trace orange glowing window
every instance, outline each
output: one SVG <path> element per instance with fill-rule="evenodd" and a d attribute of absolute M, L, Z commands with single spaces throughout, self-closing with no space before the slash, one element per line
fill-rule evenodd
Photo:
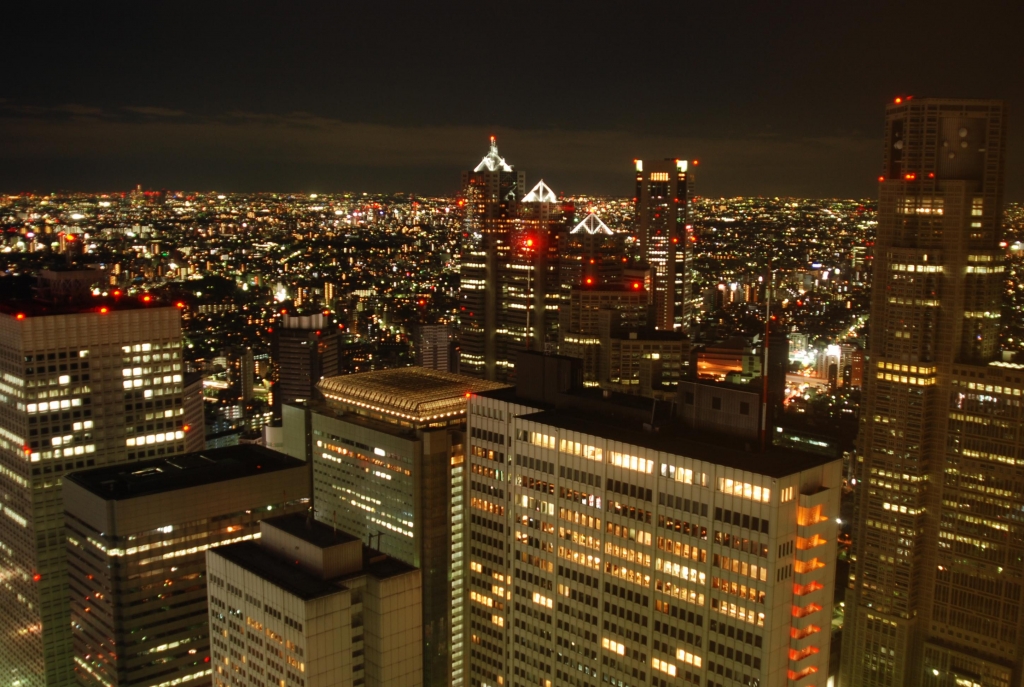
<path fill-rule="evenodd" d="M 792 616 L 798 618 L 802 618 L 822 610 L 822 606 L 814 602 L 803 607 L 793 606 L 791 610 Z"/>
<path fill-rule="evenodd" d="M 797 681 L 801 679 L 817 672 L 817 667 L 811 666 L 798 672 L 791 670 L 788 671 L 788 678 L 792 681 Z"/>
<path fill-rule="evenodd" d="M 802 650 L 790 649 L 789 652 L 789 659 L 792 661 L 799 661 L 812 655 L 819 653 L 820 649 L 815 646 L 809 646 Z"/>
<path fill-rule="evenodd" d="M 820 632 L 821 628 L 813 624 L 801 629 L 795 628 L 791 628 L 790 633 L 792 639 L 802 639 L 816 633 Z"/>
<path fill-rule="evenodd" d="M 793 591 L 794 595 L 801 596 L 814 592 L 823 588 L 823 584 L 817 581 L 813 581 L 805 585 L 794 584 Z"/>
<path fill-rule="evenodd" d="M 828 520 L 828 517 L 822 513 L 822 506 L 820 504 L 811 508 L 797 507 L 797 522 L 799 526 L 812 526 Z"/>
<path fill-rule="evenodd" d="M 794 569 L 796 573 L 801 574 L 809 573 L 821 568 L 825 567 L 825 563 L 821 561 L 816 557 L 808 561 L 799 561 L 801 560 L 794 561 Z"/>
<path fill-rule="evenodd" d="M 822 537 L 818 534 L 815 534 L 809 538 L 797 537 L 796 542 L 796 548 L 799 550 L 807 550 L 826 544 L 827 540 Z"/>

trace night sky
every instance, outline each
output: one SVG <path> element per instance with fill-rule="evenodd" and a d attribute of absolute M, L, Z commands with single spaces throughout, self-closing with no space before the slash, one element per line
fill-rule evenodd
<path fill-rule="evenodd" d="M 135 186 L 169 190 L 455 193 L 461 169 L 474 166 L 486 151 L 488 134 L 497 134 L 501 153 L 534 183 L 541 176 L 556 192 L 632 195 L 632 160 L 637 157 L 699 159 L 698 192 L 707 196 L 764 195 L 876 197 L 884 104 L 897 95 L 1002 98 L 1011 105 L 1007 200 L 1024 200 L 1024 10 L 1020 2 L 727 2 L 620 3 L 606 12 L 593 3 L 475 3 L 471 5 L 378 2 L 303 3 L 29 3 L 4 9 L 0 85 L 0 192 L 119 191 Z"/>

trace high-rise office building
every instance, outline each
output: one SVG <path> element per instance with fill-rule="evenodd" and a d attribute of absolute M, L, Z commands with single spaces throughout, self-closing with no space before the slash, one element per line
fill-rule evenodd
<path fill-rule="evenodd" d="M 226 360 L 228 383 L 232 389 L 237 389 L 239 403 L 243 407 L 254 399 L 255 367 L 254 353 L 250 347 L 234 347 L 227 350 L 225 356 Z"/>
<path fill-rule="evenodd" d="M 518 222 L 516 234 L 512 236 L 506 253 L 500 255 L 502 265 L 497 354 L 497 377 L 500 382 L 513 379 L 516 358 L 522 350 L 554 351 L 557 346 L 559 306 L 568 298 L 568 289 L 563 286 L 561 265 L 569 231 L 566 219 L 572 217 L 572 206 L 565 207 L 550 188 L 541 180 L 523 197 L 518 206 Z"/>
<path fill-rule="evenodd" d="M 195 685 L 209 683 L 211 670 L 207 602 L 206 549 L 259 537 L 259 519 L 265 514 L 305 513 L 309 508 L 309 466 L 304 462 L 258 446 L 238 446 L 75 472 L 65 478 L 64 491 L 74 668 L 78 684 L 98 687 Z"/>
<path fill-rule="evenodd" d="M 520 352 L 530 350 L 556 350 L 558 343 L 557 311 L 581 275 L 578 252 L 571 255 L 569 236 L 575 211 L 571 203 L 562 202 L 542 179 L 525 194 L 525 173 L 517 172 L 498 155 L 493 137 L 490 152 L 474 170 L 463 174 L 464 242 L 461 269 L 460 321 L 460 373 L 493 381 L 507 382 L 514 379 L 516 359 Z M 598 232 L 601 224 L 587 224 Z"/>
<path fill-rule="evenodd" d="M 339 337 L 337 329 L 333 328 L 325 315 L 318 313 L 309 315 L 283 315 L 280 327 L 274 331 L 272 356 L 277 367 L 277 380 L 275 384 L 273 397 L 276 416 L 280 416 L 280 408 L 282 404 L 299 402 L 317 397 L 316 385 L 322 378 L 336 375 L 339 370 Z"/>
<path fill-rule="evenodd" d="M 447 325 L 435 324 L 433 325 L 422 325 L 417 328 L 416 349 L 416 362 L 417 366 L 446 372 L 449 371 L 450 351 L 450 329 Z"/>
<path fill-rule="evenodd" d="M 74 682 L 62 486 L 64 475 L 72 470 L 182 453 L 186 445 L 183 410 L 180 310 L 157 304 L 149 295 L 136 298 L 92 298 L 80 273 L 71 271 L 44 275 L 37 301 L 0 303 L 0 484 L 4 499 L 0 530 L 0 565 L 5 575 L 0 591 L 0 663 L 4 682 L 22 687 L 65 685 Z"/>
<path fill-rule="evenodd" d="M 596 386 L 607 380 L 601 378 L 601 340 L 600 313 L 606 310 L 613 311 L 612 328 L 624 327 L 636 331 L 647 327 L 650 315 L 649 294 L 638 280 L 625 285 L 615 284 L 609 285 L 576 287 L 571 290 L 568 302 L 562 304 L 559 314 L 559 354 L 583 360 L 584 383 L 589 386 Z"/>
<path fill-rule="evenodd" d="M 996 362 L 1004 267 L 1000 245 L 1007 113 L 1003 102 L 906 98 L 887 105 L 870 323 L 861 432 L 851 473 L 856 489 L 853 537 L 855 557 L 849 577 L 840 679 L 844 686 L 1010 686 L 1024 681 L 1024 629 L 1021 625 L 1022 557 L 1024 495 L 1019 486 L 1024 457 L 1024 435 L 1020 433 L 1024 366 Z"/>
<path fill-rule="evenodd" d="M 505 685 L 698 685 L 826 685 L 842 466 L 836 458 L 786 450 L 750 451 L 740 442 L 702 435 L 665 403 L 659 413 L 616 396 L 600 400 L 580 388 L 579 362 L 562 356 L 524 356 L 518 387 L 474 394 L 469 401 L 469 489 L 463 517 L 468 522 L 466 576 L 468 679 L 473 687 Z"/>
<path fill-rule="evenodd" d="M 284 415 L 285 449 L 294 456 L 312 455 L 316 518 L 364 540 L 382 552 L 421 569 L 423 577 L 424 682 L 429 685 L 446 685 L 453 674 L 459 677 L 459 664 L 464 655 L 462 646 L 450 644 L 454 628 L 462 626 L 464 607 L 453 603 L 462 582 L 451 573 L 464 559 L 466 541 L 464 521 L 451 513 L 460 512 L 466 493 L 464 463 L 467 394 L 501 387 L 498 383 L 423 368 L 407 367 L 328 378 L 319 385 L 325 401 L 300 408 L 286 405 Z"/>
<path fill-rule="evenodd" d="M 569 231 L 562 257 L 562 279 L 567 288 L 583 285 L 601 286 L 620 283 L 628 266 L 624 259 L 626 254 L 625 245 L 626 234 L 613 232 L 597 215 L 590 213 Z"/>
<path fill-rule="evenodd" d="M 689 325 L 691 304 L 692 228 L 690 221 L 690 201 L 693 188 L 693 181 L 687 160 L 668 159 L 664 160 L 636 160 L 636 217 L 642 258 L 654 269 L 653 301 L 655 306 L 655 323 L 658 329 L 671 330 L 685 330 Z"/>
<path fill-rule="evenodd" d="M 205 448 L 206 443 L 205 430 L 205 411 L 204 378 L 201 372 L 186 372 L 183 377 L 183 431 L 185 431 L 185 439 L 184 452 L 189 453 L 200 451 Z"/>
<path fill-rule="evenodd" d="M 507 254 L 517 223 L 517 204 L 525 192 L 525 172 L 516 170 L 499 155 L 495 139 L 492 135 L 488 153 L 475 168 L 462 174 L 462 203 L 464 214 L 464 242 L 460 266 L 461 278 L 460 307 L 460 373 L 491 380 L 497 379 L 497 332 L 500 322 L 500 272 L 504 269 L 500 254 Z"/>
<path fill-rule="evenodd" d="M 301 687 L 418 687 L 423 684 L 421 586 L 420 570 L 364 546 L 358 538 L 301 515 L 287 515 L 262 520 L 260 539 L 212 548 L 206 553 L 214 687 L 264 687 L 283 684 Z"/>

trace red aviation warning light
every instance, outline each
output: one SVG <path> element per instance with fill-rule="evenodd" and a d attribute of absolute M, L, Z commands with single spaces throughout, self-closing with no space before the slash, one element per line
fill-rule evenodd
<path fill-rule="evenodd" d="M 632 284 L 632 289 L 637 290 L 641 289 L 641 283 L 635 280 Z"/>
<path fill-rule="evenodd" d="M 901 104 L 903 100 L 901 97 L 896 97 L 894 101 L 896 105 L 897 104 Z"/>
<path fill-rule="evenodd" d="M 27 316 L 23 313 L 17 313 L 16 315 L 16 319 L 19 320 L 24 320 L 26 317 Z"/>
<path fill-rule="evenodd" d="M 109 308 L 108 308 L 105 306 L 104 306 L 99 309 L 100 314 L 106 314 L 109 312 Z"/>
<path fill-rule="evenodd" d="M 916 173 L 907 173 L 904 178 L 909 181 L 916 180 Z"/>
<path fill-rule="evenodd" d="M 148 303 L 152 301 L 152 296 L 148 294 L 146 294 L 142 296 L 142 300 L 144 303 Z"/>

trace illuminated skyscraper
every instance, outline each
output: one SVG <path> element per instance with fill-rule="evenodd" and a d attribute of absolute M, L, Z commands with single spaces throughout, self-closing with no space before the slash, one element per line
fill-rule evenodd
<path fill-rule="evenodd" d="M 73 654 L 78 684 L 94 687 L 160 686 L 209 684 L 211 672 L 207 598 L 206 550 L 259 537 L 261 516 L 307 512 L 309 505 L 309 463 L 257 446 L 234 446 L 202 452 L 76 472 L 65 478 L 64 488 Z"/>
<path fill-rule="evenodd" d="M 151 298 L 92 298 L 87 289 L 92 276 L 71 271 L 47 274 L 40 282 L 40 301 L 0 303 L 0 484 L 4 497 L 0 531 L 0 564 L 5 582 L 0 587 L 0 678 L 5 686 L 36 687 L 73 684 L 73 670 L 62 483 L 64 474 L 78 469 L 183 453 L 185 448 L 180 311 L 174 307 L 157 305 Z"/>
<path fill-rule="evenodd" d="M 692 264 L 692 227 L 689 217 L 689 206 L 693 183 L 687 160 L 668 159 L 659 161 L 636 160 L 636 216 L 642 258 L 654 268 L 654 289 L 655 323 L 657 328 L 667 330 L 685 330 L 690 320 L 690 276 Z"/>
<path fill-rule="evenodd" d="M 864 369 L 865 397 L 862 428 L 851 476 L 856 485 L 853 562 L 846 601 L 841 680 L 844 686 L 1001 686 L 1021 684 L 1024 679 L 1024 629 L 1020 612 L 1024 578 L 1024 493 L 1020 476 L 1024 463 L 1021 397 L 1024 393 L 1024 365 L 996 362 L 1004 269 L 1000 240 L 1007 113 L 1001 101 L 905 99 L 887 106 L 868 350 Z"/>
<path fill-rule="evenodd" d="M 450 359 L 449 353 L 450 345 L 450 330 L 447 325 L 439 324 L 423 325 L 418 327 L 416 342 L 416 366 L 424 367 L 445 372 L 449 371 Z"/>
<path fill-rule="evenodd" d="M 562 203 L 542 180 L 524 195 L 525 173 L 517 172 L 498 155 L 495 141 L 492 136 L 490 152 L 473 171 L 463 173 L 464 245 L 462 256 L 460 309 L 461 329 L 460 373 L 489 380 L 507 381 L 513 378 L 517 354 L 524 350 L 554 349 L 557 344 L 557 314 L 559 302 L 568 296 L 561 261 L 570 227 L 566 223 L 572 216 L 572 206 Z"/>
<path fill-rule="evenodd" d="M 597 215 L 591 213 L 573 227 L 569 233 L 563 255 L 562 275 L 563 283 L 570 289 L 577 286 L 601 286 L 621 282 L 627 265 L 624 259 L 626 252 L 625 245 L 626 233 L 614 233 Z"/>
<path fill-rule="evenodd" d="M 317 520 L 340 528 L 374 546 L 382 552 L 423 570 L 423 680 L 429 686 L 460 684 L 463 663 L 470 648 L 457 641 L 466 620 L 460 594 L 465 579 L 459 575 L 468 544 L 465 521 L 456 516 L 468 494 L 468 478 L 465 468 L 465 413 L 468 394 L 503 386 L 497 383 L 415 366 L 325 378 L 318 386 L 325 400 L 302 407 L 284 406 L 285 451 L 296 457 L 310 456 L 313 467 L 313 492 Z"/>
<path fill-rule="evenodd" d="M 498 153 L 496 138 L 490 138 L 490 151 L 473 170 L 462 173 L 462 202 L 464 213 L 464 243 L 460 268 L 461 272 L 460 316 L 461 325 L 460 344 L 460 373 L 490 380 L 499 379 L 497 367 L 497 337 L 500 320 L 500 275 L 503 265 L 500 254 L 507 254 L 517 223 L 517 205 L 525 190 L 525 173 L 514 169 Z"/>
<path fill-rule="evenodd" d="M 498 355 L 499 379 L 505 381 L 512 378 L 518 353 L 524 350 L 553 351 L 557 344 L 559 304 L 568 297 L 568 289 L 563 293 L 560 265 L 569 229 L 565 220 L 572 217 L 571 206 L 566 210 L 551 189 L 541 179 L 519 204 L 517 232 L 509 243 L 509 249 L 503 260 Z"/>
<path fill-rule="evenodd" d="M 773 448 L 761 454 L 743 448 L 743 442 L 707 442 L 665 404 L 659 416 L 618 396 L 602 401 L 572 386 L 579 362 L 565 357 L 526 354 L 521 360 L 517 388 L 480 392 L 469 399 L 467 448 L 468 496 L 464 503 L 468 548 L 464 571 L 469 687 L 509 685 L 704 687 L 735 685 L 775 687 L 826 685 L 842 465 L 836 458 Z"/>

